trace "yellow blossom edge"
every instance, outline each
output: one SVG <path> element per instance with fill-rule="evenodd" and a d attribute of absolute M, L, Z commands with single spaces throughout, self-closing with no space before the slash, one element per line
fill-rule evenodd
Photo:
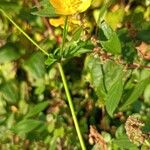
<path fill-rule="evenodd" d="M 54 8 L 57 14 L 62 15 L 72 15 L 76 13 L 80 13 L 85 11 L 90 7 L 92 0 L 49 0 L 51 4 Z"/>

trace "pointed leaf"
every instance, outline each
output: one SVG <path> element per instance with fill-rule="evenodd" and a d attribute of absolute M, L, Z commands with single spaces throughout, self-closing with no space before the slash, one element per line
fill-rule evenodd
<path fill-rule="evenodd" d="M 38 53 L 34 53 L 28 60 L 26 60 L 23 66 L 27 72 L 31 75 L 36 79 L 41 78 L 44 76 L 45 70 L 45 66 L 44 62 L 45 60 L 43 54 L 40 52 L 36 52 Z"/>
<path fill-rule="evenodd" d="M 91 42 L 89 41 L 86 42 L 82 41 L 74 41 L 72 42 L 67 45 L 66 44 L 65 50 L 63 54 L 64 58 L 69 58 L 79 56 L 85 53 L 92 52 L 93 46 Z"/>
<path fill-rule="evenodd" d="M 45 64 L 49 66 L 53 65 L 57 60 L 58 59 L 55 59 L 53 55 L 48 55 L 50 56 L 46 59 Z"/>
<path fill-rule="evenodd" d="M 122 76 L 121 74 L 117 81 L 110 87 L 110 88 L 107 94 L 106 99 L 106 109 L 108 113 L 112 118 L 113 114 L 113 113 L 117 107 L 121 98 L 123 90 L 123 83 Z"/>
<path fill-rule="evenodd" d="M 18 95 L 19 96 L 17 83 L 14 81 L 10 81 L 3 83 L 0 88 L 0 93 L 2 93 L 2 95 L 7 102 L 12 103 L 16 103 L 18 99 Z"/>
<path fill-rule="evenodd" d="M 102 46 L 107 52 L 111 52 L 113 54 L 120 54 L 121 52 L 121 44 L 119 39 L 115 31 L 113 31 L 111 27 L 105 22 L 102 22 L 101 27 L 101 29 L 105 37 L 104 39 L 104 36 L 102 40 L 101 38 L 101 34 L 100 37 L 100 42 Z"/>
<path fill-rule="evenodd" d="M 100 60 L 99 57 L 94 56 L 90 55 L 86 58 L 85 67 L 85 69 L 89 72 L 91 77 L 91 81 L 97 94 L 101 99 L 105 99 L 106 94 L 107 96 L 107 91 L 109 91 L 109 90 L 114 83 L 119 77 L 122 72 L 122 66 L 114 63 L 115 62 L 109 61 L 108 61 L 102 65 Z M 117 71 L 117 75 L 116 73 Z"/>
<path fill-rule="evenodd" d="M 31 108 L 30 109 L 30 110 L 26 116 L 24 117 L 27 118 L 32 117 L 36 115 L 42 111 L 48 106 L 49 102 L 47 101 L 40 103 Z"/>
<path fill-rule="evenodd" d="M 18 134 L 22 135 L 27 133 L 33 130 L 42 124 L 43 122 L 37 120 L 29 119 L 27 120 L 23 120 L 19 122 L 15 125 L 12 127 L 12 131 Z"/>
<path fill-rule="evenodd" d="M 146 87 L 150 82 L 150 78 L 149 77 L 139 82 L 135 87 L 133 91 L 127 100 L 122 106 L 120 109 L 121 111 L 125 110 L 128 106 L 135 102 L 138 98 L 139 97 L 141 96 L 143 92 Z"/>

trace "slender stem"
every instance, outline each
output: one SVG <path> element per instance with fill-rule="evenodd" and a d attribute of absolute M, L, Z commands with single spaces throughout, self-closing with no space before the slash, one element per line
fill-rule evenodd
<path fill-rule="evenodd" d="M 82 137 L 82 136 L 78 122 L 75 112 L 71 96 L 69 90 L 66 78 L 62 67 L 61 63 L 58 63 L 58 67 L 60 72 L 64 87 L 68 102 L 71 112 L 74 123 L 76 130 L 81 146 L 82 150 L 86 150 L 86 149 L 83 138 Z M 63 53 L 65 43 L 67 34 L 67 30 L 68 26 L 67 24 L 68 22 L 68 18 L 66 15 L 64 25 L 63 35 L 63 39 L 62 43 L 61 52 Z"/>
<path fill-rule="evenodd" d="M 71 112 L 73 119 L 74 123 L 78 136 L 81 146 L 82 150 L 86 150 L 84 142 L 81 134 L 78 122 L 76 116 L 72 100 L 69 90 L 65 76 L 62 66 L 59 62 L 58 65 L 59 69 L 62 79 L 63 83 L 67 98 Z"/>
<path fill-rule="evenodd" d="M 67 30 L 68 26 L 67 28 L 68 17 L 66 15 L 64 23 L 63 37 L 63 38 L 61 50 L 61 53 L 63 53 L 65 41 L 66 41 L 67 32 L 68 28 Z"/>
<path fill-rule="evenodd" d="M 28 40 L 32 43 L 40 50 L 46 55 L 49 56 L 49 54 L 42 48 L 30 37 L 28 36 L 30 35 L 26 35 L 28 34 L 24 32 L 12 19 L 1 9 L 0 10 L 7 19 L 20 31 Z"/>
<path fill-rule="evenodd" d="M 58 65 L 59 69 L 62 79 L 66 94 L 69 105 L 73 119 L 77 133 L 81 146 L 82 150 L 86 150 L 86 148 L 81 134 L 78 122 L 76 116 L 75 111 L 73 105 L 72 99 L 69 91 L 67 83 L 63 69 L 61 64 L 59 62 Z M 0 12 L 2 12 L 7 19 L 23 34 L 26 38 L 40 50 L 46 55 L 49 56 L 49 54 L 42 48 L 31 38 L 30 39 L 29 35 L 24 32 L 10 17 L 1 9 L 0 8 Z M 63 33 L 63 37 L 62 50 L 63 50 L 65 42 L 67 31 L 67 19 L 66 17 L 65 23 L 66 25 L 64 26 L 66 26 Z"/>

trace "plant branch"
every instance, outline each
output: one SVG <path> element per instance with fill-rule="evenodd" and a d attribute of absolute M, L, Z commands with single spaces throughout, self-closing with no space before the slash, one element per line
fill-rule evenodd
<path fill-rule="evenodd" d="M 62 79 L 63 83 L 67 98 L 71 112 L 73 119 L 74 123 L 77 133 L 81 146 L 82 150 L 86 150 L 86 149 L 83 138 L 82 139 L 82 134 L 81 134 L 77 118 L 76 117 L 76 116 L 72 100 L 69 90 L 65 76 L 62 66 L 59 62 L 58 65 L 58 66 Z M 40 50 L 46 55 L 49 56 L 49 54 L 42 48 L 27 34 L 11 19 L 2 9 L 0 9 L 0 13 L 1 11 L 5 17 L 21 32 L 28 40 Z M 65 25 L 66 23 L 65 27 L 66 29 L 64 31 L 63 36 L 62 51 L 63 49 L 66 37 L 67 29 L 67 17 L 65 20 Z"/>
<path fill-rule="evenodd" d="M 78 122 L 78 120 L 77 120 L 74 108 L 71 96 L 69 90 L 65 76 L 62 66 L 59 62 L 58 64 L 59 69 L 62 79 L 63 83 L 67 98 L 71 112 L 74 123 L 77 133 L 81 146 L 82 150 L 86 150 L 84 142 L 82 136 L 82 134 L 81 134 Z"/>
<path fill-rule="evenodd" d="M 0 11 L 0 13 L 1 11 L 3 15 L 16 27 L 28 40 L 32 43 L 41 51 L 46 55 L 49 56 L 49 54 L 35 42 L 30 36 L 26 33 L 13 21 L 5 12 L 5 10 L 4 12 L 1 8 Z"/>
<path fill-rule="evenodd" d="M 61 64 L 62 63 L 58 63 L 58 67 L 60 72 L 63 83 L 67 98 L 68 102 L 71 112 L 74 123 L 76 130 L 81 146 L 82 150 L 86 150 L 83 138 L 82 137 L 82 136 L 79 125 L 75 112 L 71 96 L 69 90 L 66 78 L 64 72 L 63 68 Z M 63 54 L 64 47 L 66 39 L 67 34 L 67 30 L 68 26 L 67 25 L 68 18 L 66 15 L 64 23 L 63 38 L 61 50 L 61 54 Z"/>
<path fill-rule="evenodd" d="M 63 54 L 63 51 L 66 39 L 67 33 L 67 29 L 68 31 L 67 27 L 68 17 L 66 15 L 65 19 L 64 24 L 63 36 L 62 47 L 61 48 Z"/>

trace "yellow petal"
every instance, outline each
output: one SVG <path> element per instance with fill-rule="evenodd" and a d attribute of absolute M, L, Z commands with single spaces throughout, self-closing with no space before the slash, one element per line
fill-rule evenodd
<path fill-rule="evenodd" d="M 64 17 L 60 17 L 60 18 L 51 19 L 49 20 L 51 25 L 55 26 L 56 27 L 62 26 L 64 23 L 65 18 Z"/>
<path fill-rule="evenodd" d="M 72 15 L 76 13 L 80 13 L 83 12 L 89 8 L 91 4 L 92 0 L 49 0 L 51 4 L 54 8 L 57 14 L 64 15 Z"/>
<path fill-rule="evenodd" d="M 85 11 L 90 7 L 92 0 L 82 0 L 82 2 L 79 6 L 78 11 L 80 12 L 84 12 Z"/>

